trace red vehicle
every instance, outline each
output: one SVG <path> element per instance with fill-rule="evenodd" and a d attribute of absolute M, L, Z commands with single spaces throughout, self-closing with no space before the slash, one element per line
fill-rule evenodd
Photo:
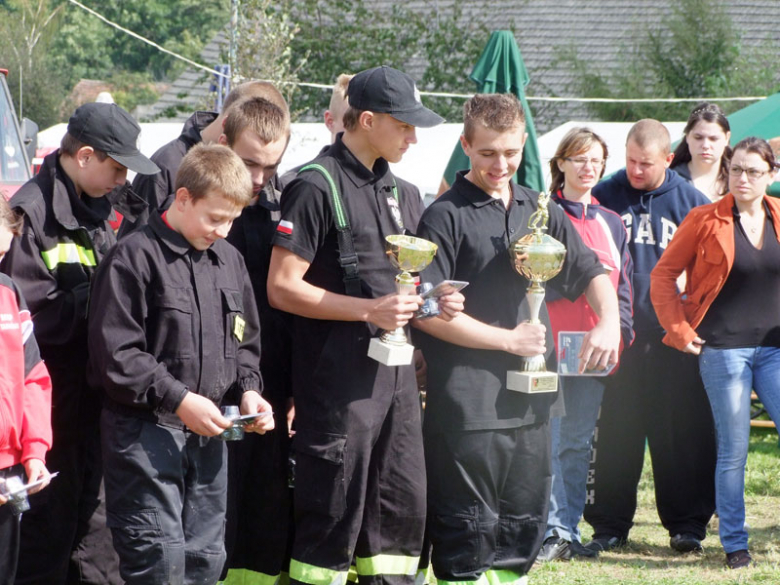
<path fill-rule="evenodd" d="M 32 147 L 34 153 L 34 138 L 37 134 L 37 127 L 26 119 L 24 125 L 33 139 L 25 139 L 19 126 L 6 79 L 8 71 L 0 68 L 0 192 L 8 199 L 23 184 L 32 177 L 32 172 L 27 150 L 28 146 Z"/>

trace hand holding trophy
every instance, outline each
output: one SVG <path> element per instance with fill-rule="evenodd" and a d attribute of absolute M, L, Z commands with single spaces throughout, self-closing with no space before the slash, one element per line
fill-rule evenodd
<path fill-rule="evenodd" d="M 539 195 L 537 210 L 530 216 L 528 226 L 533 232 L 517 240 L 510 248 L 512 263 L 515 270 L 531 282 L 526 296 L 530 309 L 530 323 L 540 324 L 539 314 L 545 293 L 542 283 L 551 279 L 559 273 L 562 268 L 566 252 L 563 244 L 545 233 L 549 217 L 548 206 L 550 195 L 544 192 Z M 546 370 L 544 355 L 539 355 L 521 358 L 521 371 L 509 371 L 507 377 L 507 389 L 527 393 L 553 392 L 557 390 L 557 374 Z"/>
<path fill-rule="evenodd" d="M 409 272 L 420 272 L 432 262 L 438 248 L 436 244 L 423 239 L 405 235 L 390 235 L 385 238 L 386 242 L 385 247 L 387 256 L 393 265 L 402 272 L 395 277 L 396 291 L 400 294 L 416 294 L 416 287 L 414 279 Z M 407 365 L 412 363 L 414 347 L 408 343 L 402 326 L 392 331 L 384 331 L 379 338 L 372 338 L 369 345 L 368 356 L 388 366 Z"/>

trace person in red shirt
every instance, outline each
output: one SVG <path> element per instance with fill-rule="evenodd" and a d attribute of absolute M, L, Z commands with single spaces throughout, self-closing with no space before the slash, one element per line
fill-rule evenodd
<path fill-rule="evenodd" d="M 32 494 L 49 484 L 49 473 L 45 465 L 45 456 L 52 444 L 51 415 L 51 380 L 40 355 L 33 331 L 31 315 L 18 288 L 8 276 L 0 273 L 0 585 L 10 585 L 14 581 L 19 550 L 20 515 L 7 502 L 3 488 L 7 478 L 18 477 L 29 482 L 43 480 L 42 484 L 29 490 Z M 13 237 L 19 233 L 21 223 L 4 198 L 0 197 L 0 262 L 9 248 Z"/>

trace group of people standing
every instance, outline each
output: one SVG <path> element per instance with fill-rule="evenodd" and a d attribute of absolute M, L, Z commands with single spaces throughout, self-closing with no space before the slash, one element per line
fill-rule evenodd
<path fill-rule="evenodd" d="M 626 169 L 602 182 L 608 144 L 586 127 L 569 132 L 550 163 L 553 183 L 547 231 L 568 249 L 562 271 L 550 281 L 540 324 L 531 323 L 526 280 L 515 272 L 509 252 L 539 208 L 539 194 L 513 182 L 527 136 L 522 105 L 512 94 L 477 95 L 465 102 L 462 146 L 471 164 L 427 210 L 417 190 L 389 170 L 416 141 L 415 129 L 444 121 L 423 105 L 411 77 L 386 65 L 339 78 L 325 119 L 334 139 L 312 162 L 281 178 L 275 174 L 291 136 L 289 107 L 273 85 L 250 81 L 233 89 L 222 113 L 196 112 L 179 136 L 148 159 L 137 151 L 138 125 L 117 105 L 87 104 L 73 113 L 61 149 L 47 157 L 40 174 L 18 192 L 0 215 L 3 286 L 19 326 L 1 328 L 3 347 L 21 347 L 10 393 L 13 414 L 0 430 L 2 475 L 14 473 L 53 484 L 33 497 L 22 519 L 0 505 L 0 583 L 247 583 L 344 584 L 354 572 L 361 583 L 413 583 L 429 560 L 437 581 L 524 584 L 535 560 L 595 556 L 627 542 L 647 440 L 653 461 L 659 514 L 675 551 L 699 551 L 717 499 L 722 541 L 732 569 L 750 564 L 741 492 L 747 444 L 743 406 L 753 381 L 772 418 L 780 406 L 771 370 L 778 334 L 756 299 L 776 287 L 777 205 L 762 196 L 778 165 L 765 142 L 750 138 L 728 151 L 728 122 L 714 105 L 697 106 L 675 156 L 665 127 L 654 119 L 635 123 L 627 139 Z M 397 292 L 384 238 L 411 234 L 437 244 L 436 256 L 421 276 L 427 281 L 466 280 L 468 289 L 439 296 L 439 317 L 415 318 L 422 296 Z M 519 356 L 544 355 L 552 365 L 557 331 L 584 331 L 581 370 L 617 369 L 615 375 L 566 377 L 559 392 L 528 394 L 507 389 L 507 372 L 518 368 Z M 367 356 L 372 337 L 405 327 L 427 362 L 427 407 L 422 417 L 415 365 L 388 366 Z M 245 439 L 227 444 L 219 438 L 233 424 L 219 409 L 230 404 L 250 418 Z M 583 515 L 596 532 L 583 546 L 578 526 Z M 110 223 L 118 211 L 124 217 L 116 239 Z M 132 186 L 125 182 L 128 167 L 139 173 Z M 688 276 L 680 293 L 675 282 L 682 272 Z"/>

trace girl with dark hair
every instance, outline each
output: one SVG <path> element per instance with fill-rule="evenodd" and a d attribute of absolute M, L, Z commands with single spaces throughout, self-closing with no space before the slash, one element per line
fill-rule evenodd
<path fill-rule="evenodd" d="M 599 205 L 590 190 L 602 178 L 608 151 L 603 139 L 586 127 L 576 127 L 565 135 L 550 163 L 552 199 L 562 208 L 587 246 L 596 253 L 618 295 L 622 348 L 630 345 L 633 339 L 632 300 L 631 284 L 633 270 L 627 242 L 627 234 L 620 217 L 615 213 Z M 560 378 L 566 412 L 565 416 L 553 418 L 551 422 L 552 446 L 552 487 L 545 539 L 538 558 L 542 560 L 569 559 L 576 557 L 597 557 L 599 552 L 582 546 L 578 526 L 583 513 L 587 494 L 586 486 L 593 435 L 604 390 L 603 378 L 595 376 L 572 376 Z M 598 318 L 584 295 L 572 302 L 558 295 L 550 287 L 547 294 L 547 306 L 555 344 L 559 331 L 590 331 L 598 322 Z"/>
<path fill-rule="evenodd" d="M 697 105 L 691 113 L 684 129 L 684 136 L 677 147 L 670 167 L 710 199 L 716 201 L 725 195 L 728 190 L 728 171 L 731 152 L 729 147 L 730 133 L 730 125 L 722 110 L 717 105 L 704 102 Z"/>
<path fill-rule="evenodd" d="M 667 332 L 663 342 L 679 350 L 699 356 L 699 369 L 710 403 L 717 436 L 716 503 L 720 521 L 719 533 L 729 569 L 748 567 L 753 560 L 748 551 L 748 535 L 745 525 L 744 480 L 750 429 L 750 390 L 755 391 L 775 424 L 780 423 L 780 242 L 780 200 L 765 195 L 779 166 L 768 142 L 751 136 L 736 145 L 729 167 L 729 194 L 715 203 L 694 208 L 683 221 L 651 274 L 651 299 L 661 324 Z M 688 275 L 684 293 L 679 295 L 676 285 L 677 277 L 684 272 Z"/>

